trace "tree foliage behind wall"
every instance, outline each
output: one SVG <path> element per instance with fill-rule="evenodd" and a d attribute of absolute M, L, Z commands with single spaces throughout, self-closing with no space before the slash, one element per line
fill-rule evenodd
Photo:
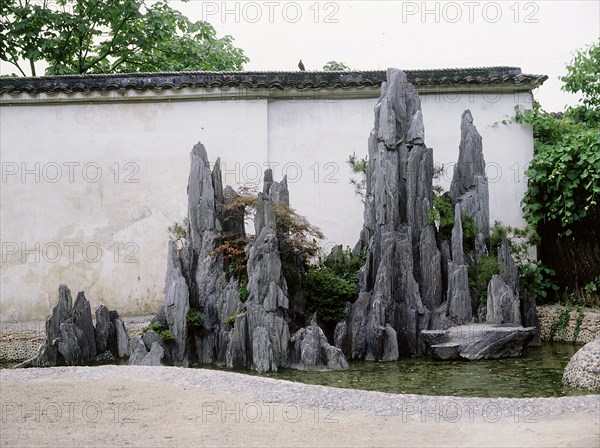
<path fill-rule="evenodd" d="M 587 48 L 577 53 L 567 68 L 567 75 L 562 78 L 564 91 L 581 95 L 580 104 L 569 108 L 562 114 L 548 114 L 536 103 L 531 111 L 517 110 L 516 122 L 532 124 L 534 135 L 534 157 L 527 172 L 528 188 L 523 203 L 526 220 L 537 230 L 541 237 L 539 256 L 544 263 L 555 270 L 563 297 L 575 297 L 587 304 L 598 303 L 598 295 L 591 297 L 586 291 L 586 286 L 600 275 L 600 63 L 600 40 Z"/>
<path fill-rule="evenodd" d="M 24 76 L 29 72 L 33 76 L 37 76 L 36 63 L 43 62 L 48 64 L 45 75 L 101 73 L 199 70 L 241 70 L 248 59 L 240 48 L 235 47 L 231 36 L 217 37 L 215 29 L 209 23 L 202 21 L 193 22 L 180 12 L 170 7 L 167 1 L 149 2 L 145 0 L 38 0 L 7 0 L 0 3 L 0 59 L 9 62 Z"/>

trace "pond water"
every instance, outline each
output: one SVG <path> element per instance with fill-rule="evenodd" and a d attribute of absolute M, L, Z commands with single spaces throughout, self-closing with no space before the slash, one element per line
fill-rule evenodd
<path fill-rule="evenodd" d="M 405 394 L 460 396 L 467 397 L 513 398 L 570 396 L 590 394 L 589 391 L 564 387 L 562 383 L 563 370 L 569 360 L 581 346 L 570 344 L 545 344 L 541 347 L 528 349 L 524 357 L 497 360 L 465 361 L 433 361 L 428 357 L 402 359 L 396 362 L 351 362 L 349 370 L 334 372 L 306 372 L 288 369 L 261 375 L 273 378 L 318 385 Z M 242 372 L 249 374 L 258 375 L 252 372 Z"/>
<path fill-rule="evenodd" d="M 588 390 L 565 388 L 562 384 L 562 373 L 569 360 L 581 346 L 563 343 L 547 344 L 541 347 L 528 349 L 523 357 L 497 360 L 465 361 L 434 361 L 427 357 L 402 359 L 396 362 L 368 362 L 352 361 L 348 370 L 333 372 L 307 372 L 289 369 L 282 369 L 274 373 L 259 374 L 251 371 L 239 371 L 239 373 L 261 376 L 310 384 L 404 394 L 434 395 L 500 398 L 558 397 L 592 394 Z M 10 367 L 17 363 L 0 361 L 0 368 Z"/>

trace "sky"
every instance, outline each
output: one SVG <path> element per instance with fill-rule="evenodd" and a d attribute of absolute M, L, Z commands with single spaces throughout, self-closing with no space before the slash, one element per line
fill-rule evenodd
<path fill-rule="evenodd" d="M 192 20 L 206 20 L 214 26 L 219 36 L 232 35 L 237 46 L 243 49 L 250 60 L 244 69 L 267 71 L 295 71 L 300 58 L 308 70 L 320 70 L 326 62 L 333 60 L 345 62 L 351 69 L 361 70 L 385 69 L 389 67 L 408 69 L 455 68 L 496 66 L 520 66 L 524 73 L 548 75 L 549 79 L 534 94 L 546 111 L 562 111 L 566 105 L 577 104 L 578 97 L 561 91 L 562 82 L 558 78 L 566 73 L 565 67 L 576 51 L 600 38 L 600 0 L 578 1 L 374 1 L 289 1 L 285 0 L 241 1 L 168 0 L 171 6 L 182 11 Z M 13 72 L 13 67 L 5 63 L 0 65 L 1 73 Z"/>
<path fill-rule="evenodd" d="M 574 51 L 594 42 L 600 35 L 600 1 L 451 1 L 447 2 L 397 1 L 268 1 L 230 2 L 192 0 L 186 3 L 174 1 L 170 4 L 184 12 L 192 19 L 202 19 L 212 23 L 219 35 L 230 34 L 250 59 L 245 70 L 297 70 L 298 59 L 302 58 L 307 70 L 319 70 L 330 60 L 343 61 L 352 69 L 363 70 L 393 67 L 404 69 L 444 68 L 494 66 L 519 66 L 525 73 L 549 75 L 549 79 L 536 93 L 536 97 L 547 111 L 560 111 L 567 104 L 576 104 L 577 98 L 560 90 L 562 84 L 557 78 L 566 73 L 565 66 L 572 58 Z"/>

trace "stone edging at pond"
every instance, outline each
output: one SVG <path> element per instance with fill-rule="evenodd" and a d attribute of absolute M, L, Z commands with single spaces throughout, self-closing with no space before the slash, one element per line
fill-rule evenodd
<path fill-rule="evenodd" d="M 551 339 L 551 335 L 554 331 L 554 341 L 561 342 L 573 342 L 575 333 L 578 327 L 578 332 L 576 342 L 583 344 L 590 342 L 600 336 L 600 310 L 596 309 L 583 308 L 581 316 L 579 312 L 573 307 L 567 308 L 561 304 L 536 306 L 539 320 L 541 337 L 543 341 L 547 341 Z M 570 310 L 568 320 L 564 319 L 565 325 L 560 325 L 561 313 L 564 310 Z"/>

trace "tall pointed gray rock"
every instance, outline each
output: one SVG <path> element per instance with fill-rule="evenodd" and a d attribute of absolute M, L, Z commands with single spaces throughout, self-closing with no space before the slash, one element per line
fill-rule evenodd
<path fill-rule="evenodd" d="M 498 259 L 503 268 L 502 280 L 511 288 L 514 298 L 520 305 L 521 324 L 525 327 L 536 327 L 535 335 L 529 342 L 529 346 L 541 346 L 541 340 L 539 326 L 539 320 L 535 300 L 526 289 L 521 287 L 519 276 L 518 268 L 511 254 L 508 239 L 503 239 L 498 250 Z"/>
<path fill-rule="evenodd" d="M 33 364 L 41 367 L 56 366 L 58 359 L 58 342 L 60 335 L 60 324 L 68 319 L 72 317 L 72 309 L 73 303 L 71 293 L 66 284 L 59 285 L 59 296 L 57 305 L 53 308 L 51 316 L 46 319 L 45 326 L 46 335 L 44 342 L 41 347 Z"/>
<path fill-rule="evenodd" d="M 165 282 L 164 297 L 164 311 L 166 320 L 168 324 L 168 328 L 174 336 L 176 349 L 173 361 L 177 364 L 187 364 L 188 360 L 187 339 L 188 339 L 187 316 L 190 309 L 188 284 L 183 276 L 182 271 L 181 264 L 177 250 L 175 241 L 170 240 L 168 244 L 167 267 Z"/>
<path fill-rule="evenodd" d="M 110 312 L 102 303 L 95 311 L 96 320 L 95 335 L 97 353 L 101 354 L 107 351 L 111 351 L 115 356 L 117 353 L 116 334 L 114 326 L 110 319 Z"/>
<path fill-rule="evenodd" d="M 514 326 L 521 326 L 520 304 L 517 296 L 516 298 L 512 288 L 498 275 L 494 275 L 490 281 L 488 286 L 487 301 L 487 314 L 486 319 L 487 323 L 496 324 L 510 324 Z"/>
<path fill-rule="evenodd" d="M 459 159 L 455 166 L 449 194 L 453 204 L 461 203 L 461 213 L 473 217 L 479 233 L 489 237 L 490 226 L 488 182 L 485 171 L 485 162 L 483 152 L 482 138 L 473 123 L 473 116 L 469 110 L 464 110 L 461 119 L 461 140 L 459 146 Z"/>
<path fill-rule="evenodd" d="M 458 197 L 466 192 L 476 185 L 476 176 L 485 176 L 485 161 L 483 156 L 482 143 L 482 138 L 473 123 L 473 118 L 470 110 L 465 110 L 461 117 L 461 140 L 459 146 L 459 158 L 457 163 L 454 167 L 454 172 L 450 190 L 450 196 L 454 204 L 457 201 Z"/>
<path fill-rule="evenodd" d="M 367 246 L 366 262 L 359 275 L 359 297 L 351 307 L 344 323 L 336 330 L 336 339 L 344 342 L 345 354 L 353 358 L 383 360 L 396 358 L 396 342 L 398 355 L 415 355 L 423 353 L 420 331 L 427 328 L 429 321 L 429 311 L 423 303 L 422 292 L 427 294 L 427 300 L 433 303 L 440 301 L 440 283 L 436 268 L 430 275 L 426 268 L 439 262 L 439 254 L 431 237 L 428 220 L 432 199 L 433 158 L 431 149 L 425 146 L 423 120 L 419 96 L 402 71 L 389 69 L 375 111 L 375 126 L 369 138 L 369 158 L 367 169 L 364 227 L 361 233 L 362 246 Z M 420 289 L 419 279 L 424 276 L 436 279 L 438 286 L 432 285 L 432 290 Z M 397 338 L 395 342 L 390 341 L 391 336 Z"/>
<path fill-rule="evenodd" d="M 429 225 L 422 229 L 420 240 L 420 291 L 423 303 L 429 310 L 433 310 L 440 305 L 442 297 L 442 281 L 441 254 L 437 246 L 433 226 Z"/>

